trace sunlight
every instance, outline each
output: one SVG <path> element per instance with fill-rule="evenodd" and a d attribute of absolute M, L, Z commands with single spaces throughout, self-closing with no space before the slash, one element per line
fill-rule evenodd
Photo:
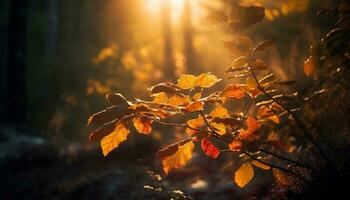
<path fill-rule="evenodd" d="M 184 0 L 143 0 L 145 7 L 151 16 L 152 15 L 158 15 L 160 12 L 161 7 L 163 2 L 161 1 L 169 1 L 171 12 L 171 16 L 172 20 L 178 19 L 181 16 L 183 8 L 184 2 Z"/>

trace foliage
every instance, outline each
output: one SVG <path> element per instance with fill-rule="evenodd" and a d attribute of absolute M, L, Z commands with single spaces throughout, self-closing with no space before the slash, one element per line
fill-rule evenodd
<path fill-rule="evenodd" d="M 243 34 L 244 30 L 264 19 L 264 8 L 259 6 L 241 6 L 233 5 L 230 15 L 219 11 L 214 11 L 208 15 L 207 19 L 214 24 L 225 23 L 235 36 L 236 40 L 223 42 L 223 46 L 231 52 L 234 58 L 232 63 L 226 71 L 229 80 L 233 79 L 237 81 L 245 79 L 244 83 L 231 83 L 222 88 L 209 93 L 221 79 L 210 73 L 203 73 L 199 75 L 185 74 L 181 75 L 176 83 L 170 82 L 163 82 L 149 88 L 152 100 L 146 100 L 136 99 L 131 102 L 118 93 L 107 94 L 106 98 L 113 105 L 104 110 L 94 114 L 88 119 L 88 125 L 100 126 L 90 134 L 89 139 L 92 142 L 101 140 L 101 145 L 105 156 L 127 138 L 129 131 L 129 124 L 133 124 L 138 133 L 147 135 L 151 134 L 153 124 L 157 123 L 162 125 L 179 127 L 183 128 L 188 138 L 160 150 L 157 157 L 162 160 L 163 168 L 166 174 L 187 164 L 191 159 L 195 146 L 200 146 L 205 155 L 215 159 L 224 153 L 232 153 L 241 165 L 233 174 L 233 179 L 237 186 L 243 188 L 253 179 L 255 167 L 268 171 L 272 170 L 277 184 L 286 186 L 292 183 L 294 179 L 304 182 L 310 181 L 308 175 L 314 172 L 313 168 L 301 162 L 284 157 L 281 155 L 293 153 L 293 144 L 289 138 L 293 133 L 286 135 L 281 135 L 277 133 L 276 125 L 290 121 L 299 127 L 305 139 L 322 153 L 312 137 L 310 137 L 304 124 L 297 114 L 299 108 L 293 103 L 295 94 L 284 94 L 280 88 L 293 84 L 294 81 L 286 80 L 282 81 L 268 72 L 269 67 L 267 63 L 259 57 L 261 53 L 273 47 L 275 43 L 270 40 L 265 40 L 255 45 L 253 40 Z M 242 103 L 249 102 L 240 109 L 229 109 L 227 105 L 237 101 Z M 307 60 L 305 72 L 308 76 L 314 73 L 314 65 Z M 177 117 L 181 117 L 182 123 L 168 122 Z"/>

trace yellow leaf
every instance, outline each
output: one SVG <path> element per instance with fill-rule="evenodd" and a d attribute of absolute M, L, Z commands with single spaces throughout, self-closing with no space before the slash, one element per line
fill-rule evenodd
<path fill-rule="evenodd" d="M 222 79 L 220 79 L 213 75 L 209 73 L 204 73 L 199 75 L 196 84 L 195 82 L 195 86 L 198 86 L 204 88 L 208 88 L 212 86 L 221 80 Z"/>
<path fill-rule="evenodd" d="M 182 74 L 178 80 L 177 85 L 178 86 L 183 89 L 190 89 L 195 87 L 195 83 L 197 82 L 197 77 L 193 75 L 187 74 L 183 74 L 183 76 Z"/>
<path fill-rule="evenodd" d="M 153 120 L 146 117 L 136 117 L 135 119 L 134 117 L 133 123 L 136 129 L 139 133 L 145 134 L 147 135 L 151 133 L 152 129 L 152 124 Z"/>
<path fill-rule="evenodd" d="M 167 104 L 168 100 L 168 98 L 166 94 L 167 93 L 162 92 L 160 93 L 158 93 L 153 95 L 154 97 L 153 101 L 154 103 L 163 104 Z"/>
<path fill-rule="evenodd" d="M 315 67 L 315 63 L 313 58 L 312 57 L 311 55 L 304 63 L 304 72 L 307 77 L 308 77 L 314 74 L 316 70 Z"/>
<path fill-rule="evenodd" d="M 250 164 L 254 164 L 253 165 L 260 168 L 264 170 L 270 170 L 271 168 L 271 167 L 267 165 L 262 163 L 255 160 L 254 160 L 250 162 L 252 163 Z"/>
<path fill-rule="evenodd" d="M 251 90 L 255 89 L 257 86 L 257 84 L 254 78 L 248 77 L 246 80 L 246 86 Z"/>
<path fill-rule="evenodd" d="M 198 76 L 187 74 L 183 75 L 182 74 L 178 80 L 177 86 L 183 89 L 191 89 L 197 87 L 208 88 L 212 86 L 222 79 L 220 79 L 210 73 L 203 73 Z"/>
<path fill-rule="evenodd" d="M 246 186 L 252 179 L 254 176 L 254 171 L 252 165 L 251 166 L 250 162 L 245 162 L 247 163 L 242 164 L 240 168 L 235 172 L 234 176 L 234 180 L 237 185 L 242 188 Z"/>
<path fill-rule="evenodd" d="M 163 169 L 167 175 L 172 169 L 179 168 L 185 165 L 192 157 L 192 153 L 195 146 L 192 140 L 191 140 L 183 144 L 179 143 L 177 151 L 173 154 L 167 157 L 166 157 L 162 160 L 163 168 Z"/>
<path fill-rule="evenodd" d="M 196 101 L 200 99 L 202 94 L 200 93 L 202 92 L 197 92 L 199 93 L 195 93 L 192 98 L 193 100 L 197 100 Z"/>
<path fill-rule="evenodd" d="M 209 115 L 213 117 L 213 118 L 217 117 L 224 118 L 229 117 L 228 110 L 221 105 L 219 106 L 218 106 L 212 111 L 211 111 Z"/>
<path fill-rule="evenodd" d="M 130 133 L 129 129 L 127 129 L 123 123 L 119 122 L 118 122 L 113 132 L 106 136 L 101 140 L 101 146 L 104 156 L 105 156 L 114 149 L 118 147 L 120 143 L 126 140 L 129 133 Z"/>
<path fill-rule="evenodd" d="M 185 97 L 181 96 L 174 95 L 174 97 L 173 95 L 170 99 L 169 97 L 167 104 L 175 107 L 180 106 L 184 106 L 188 104 L 189 103 L 189 99 Z"/>
<path fill-rule="evenodd" d="M 221 135 L 224 135 L 226 133 L 226 129 L 225 124 L 221 123 L 218 123 L 212 122 L 211 125 L 215 130 L 215 131 Z"/>
<path fill-rule="evenodd" d="M 264 118 L 266 118 L 273 121 L 274 122 L 278 124 L 279 122 L 280 124 L 280 120 L 279 116 L 276 115 L 272 110 L 272 109 L 266 106 L 261 106 L 258 111 L 258 115 Z"/>

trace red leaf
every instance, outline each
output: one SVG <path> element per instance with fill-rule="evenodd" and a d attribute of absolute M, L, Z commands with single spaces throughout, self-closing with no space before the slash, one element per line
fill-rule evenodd
<path fill-rule="evenodd" d="M 207 138 L 205 138 L 201 140 L 201 145 L 202 149 L 205 153 L 207 155 L 213 158 L 217 158 L 220 152 L 219 151 Z"/>

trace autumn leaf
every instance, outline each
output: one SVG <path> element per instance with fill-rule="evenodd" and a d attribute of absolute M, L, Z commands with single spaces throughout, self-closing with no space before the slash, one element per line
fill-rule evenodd
<path fill-rule="evenodd" d="M 204 121 L 202 117 L 200 115 L 198 118 L 189 120 L 187 122 L 188 126 L 192 128 L 185 128 L 187 129 L 185 131 L 185 132 L 190 135 L 197 133 L 197 131 L 192 129 L 190 129 L 193 128 L 196 129 L 200 128 L 200 127 L 204 126 Z"/>
<path fill-rule="evenodd" d="M 194 112 L 196 111 L 203 110 L 204 103 L 200 101 L 196 101 L 198 102 L 193 102 L 186 106 L 185 111 L 188 112 Z"/>
<path fill-rule="evenodd" d="M 220 135 L 224 135 L 226 132 L 226 128 L 225 124 L 221 123 L 217 123 L 213 122 L 210 124 L 215 131 Z"/>
<path fill-rule="evenodd" d="M 203 138 L 201 141 L 201 145 L 202 149 L 205 153 L 206 155 L 211 157 L 213 158 L 217 158 L 220 152 L 219 151 L 217 147 L 213 144 L 206 138 Z"/>
<path fill-rule="evenodd" d="M 161 93 L 154 94 L 153 97 L 154 98 L 153 101 L 154 103 L 163 104 L 167 104 L 168 100 L 168 97 L 165 92 L 159 92 Z"/>
<path fill-rule="evenodd" d="M 234 69 L 243 67 L 247 62 L 247 57 L 243 56 L 241 56 L 237 58 L 232 62 L 231 67 L 232 68 Z"/>
<path fill-rule="evenodd" d="M 173 95 L 177 93 L 178 93 L 179 89 L 175 84 L 169 82 L 163 83 L 162 83 L 155 85 L 148 89 L 151 91 L 151 94 L 155 94 L 163 92 L 168 94 Z"/>
<path fill-rule="evenodd" d="M 274 41 L 270 40 L 265 40 L 263 41 L 256 46 L 253 50 L 253 53 L 257 52 L 261 52 L 266 50 L 271 47 L 275 45 Z"/>
<path fill-rule="evenodd" d="M 195 83 L 197 82 L 197 76 L 188 74 L 183 74 L 183 76 L 182 74 L 178 80 L 177 85 L 178 86 L 183 89 L 190 89 L 195 87 Z"/>
<path fill-rule="evenodd" d="M 176 144 L 170 146 L 162 150 L 158 153 L 158 157 L 162 159 L 163 169 L 166 174 L 168 174 L 171 170 L 182 167 L 183 166 L 192 158 L 192 153 L 195 146 L 191 138 L 190 140 L 185 140 Z"/>
<path fill-rule="evenodd" d="M 237 185 L 242 188 L 246 186 L 252 179 L 254 176 L 254 170 L 250 162 L 244 162 L 246 163 L 242 164 L 240 168 L 235 172 L 234 176 L 234 180 Z"/>
<path fill-rule="evenodd" d="M 101 146 L 103 153 L 104 157 L 114 149 L 118 147 L 120 143 L 126 140 L 129 133 L 130 133 L 129 129 L 126 128 L 124 123 L 120 122 L 118 122 L 115 127 L 115 128 L 112 133 L 111 133 L 103 138 L 101 141 Z"/>
<path fill-rule="evenodd" d="M 252 160 L 251 163 L 252 164 L 255 166 L 264 170 L 270 170 L 271 168 L 271 167 L 263 163 L 259 162 L 255 160 Z"/>
<path fill-rule="evenodd" d="M 203 88 L 207 88 L 211 87 L 218 82 L 222 80 L 218 78 L 210 73 L 204 73 L 199 75 L 196 83 L 195 86 L 198 86 Z"/>
<path fill-rule="evenodd" d="M 278 116 L 274 113 L 272 109 L 266 106 L 261 106 L 258 111 L 258 116 L 260 116 L 264 118 L 268 119 L 278 124 L 279 122 L 280 124 L 280 120 L 279 116 Z"/>
<path fill-rule="evenodd" d="M 267 65 L 263 60 L 259 59 L 256 60 L 250 64 L 250 67 L 255 70 L 264 70 L 268 69 L 267 66 Z"/>
<path fill-rule="evenodd" d="M 214 118 L 217 117 L 224 118 L 229 117 L 228 110 L 224 107 L 222 105 L 220 105 L 216 107 L 209 113 L 211 114 L 208 114 Z"/>
<path fill-rule="evenodd" d="M 198 93 L 195 93 L 192 97 L 193 100 L 197 101 L 201 98 L 202 94 L 201 92 L 196 92 Z"/>
<path fill-rule="evenodd" d="M 127 101 L 125 97 L 122 94 L 118 93 L 108 93 L 107 95 L 106 93 L 106 98 L 109 102 L 110 103 L 114 105 L 118 105 L 127 106 L 131 105 L 131 103 Z"/>
<path fill-rule="evenodd" d="M 250 77 L 249 76 L 246 80 L 246 86 L 251 90 L 253 90 L 257 88 L 257 84 L 254 78 Z"/>
<path fill-rule="evenodd" d="M 177 86 L 178 86 L 183 89 L 191 89 L 197 87 L 208 88 L 212 86 L 221 80 L 221 79 L 218 78 L 210 73 L 203 73 L 198 76 L 190 75 L 189 74 L 181 75 L 179 79 L 178 80 Z"/>
<path fill-rule="evenodd" d="M 242 144 L 241 140 L 236 139 L 232 141 L 229 145 L 229 149 L 233 151 L 236 151 L 241 149 L 242 148 Z"/>
<path fill-rule="evenodd" d="M 252 136 L 252 135 L 256 130 L 260 128 L 260 124 L 259 123 L 256 119 L 252 117 L 248 117 L 246 121 L 247 122 L 247 126 L 248 126 L 247 130 L 241 129 L 240 132 L 240 138 L 248 140 L 254 140 L 257 138 L 253 137 Z"/>
<path fill-rule="evenodd" d="M 304 63 L 304 72 L 307 77 L 308 77 L 312 76 L 315 72 L 316 70 L 315 63 L 311 55 Z"/>
<path fill-rule="evenodd" d="M 145 134 L 147 135 L 151 133 L 152 129 L 152 124 L 153 120 L 149 118 L 145 117 L 136 117 L 135 119 L 134 117 L 133 123 L 136 129 L 139 133 Z"/>
<path fill-rule="evenodd" d="M 244 92 L 241 87 L 235 84 L 230 84 L 230 85 L 226 87 L 223 91 L 221 95 L 223 97 L 231 98 L 240 99 L 243 97 L 244 97 Z"/>
<path fill-rule="evenodd" d="M 170 98 L 169 98 L 167 103 L 168 105 L 176 107 L 181 106 L 185 106 L 189 104 L 189 99 L 187 98 L 188 97 L 175 95 L 173 96 Z"/>

